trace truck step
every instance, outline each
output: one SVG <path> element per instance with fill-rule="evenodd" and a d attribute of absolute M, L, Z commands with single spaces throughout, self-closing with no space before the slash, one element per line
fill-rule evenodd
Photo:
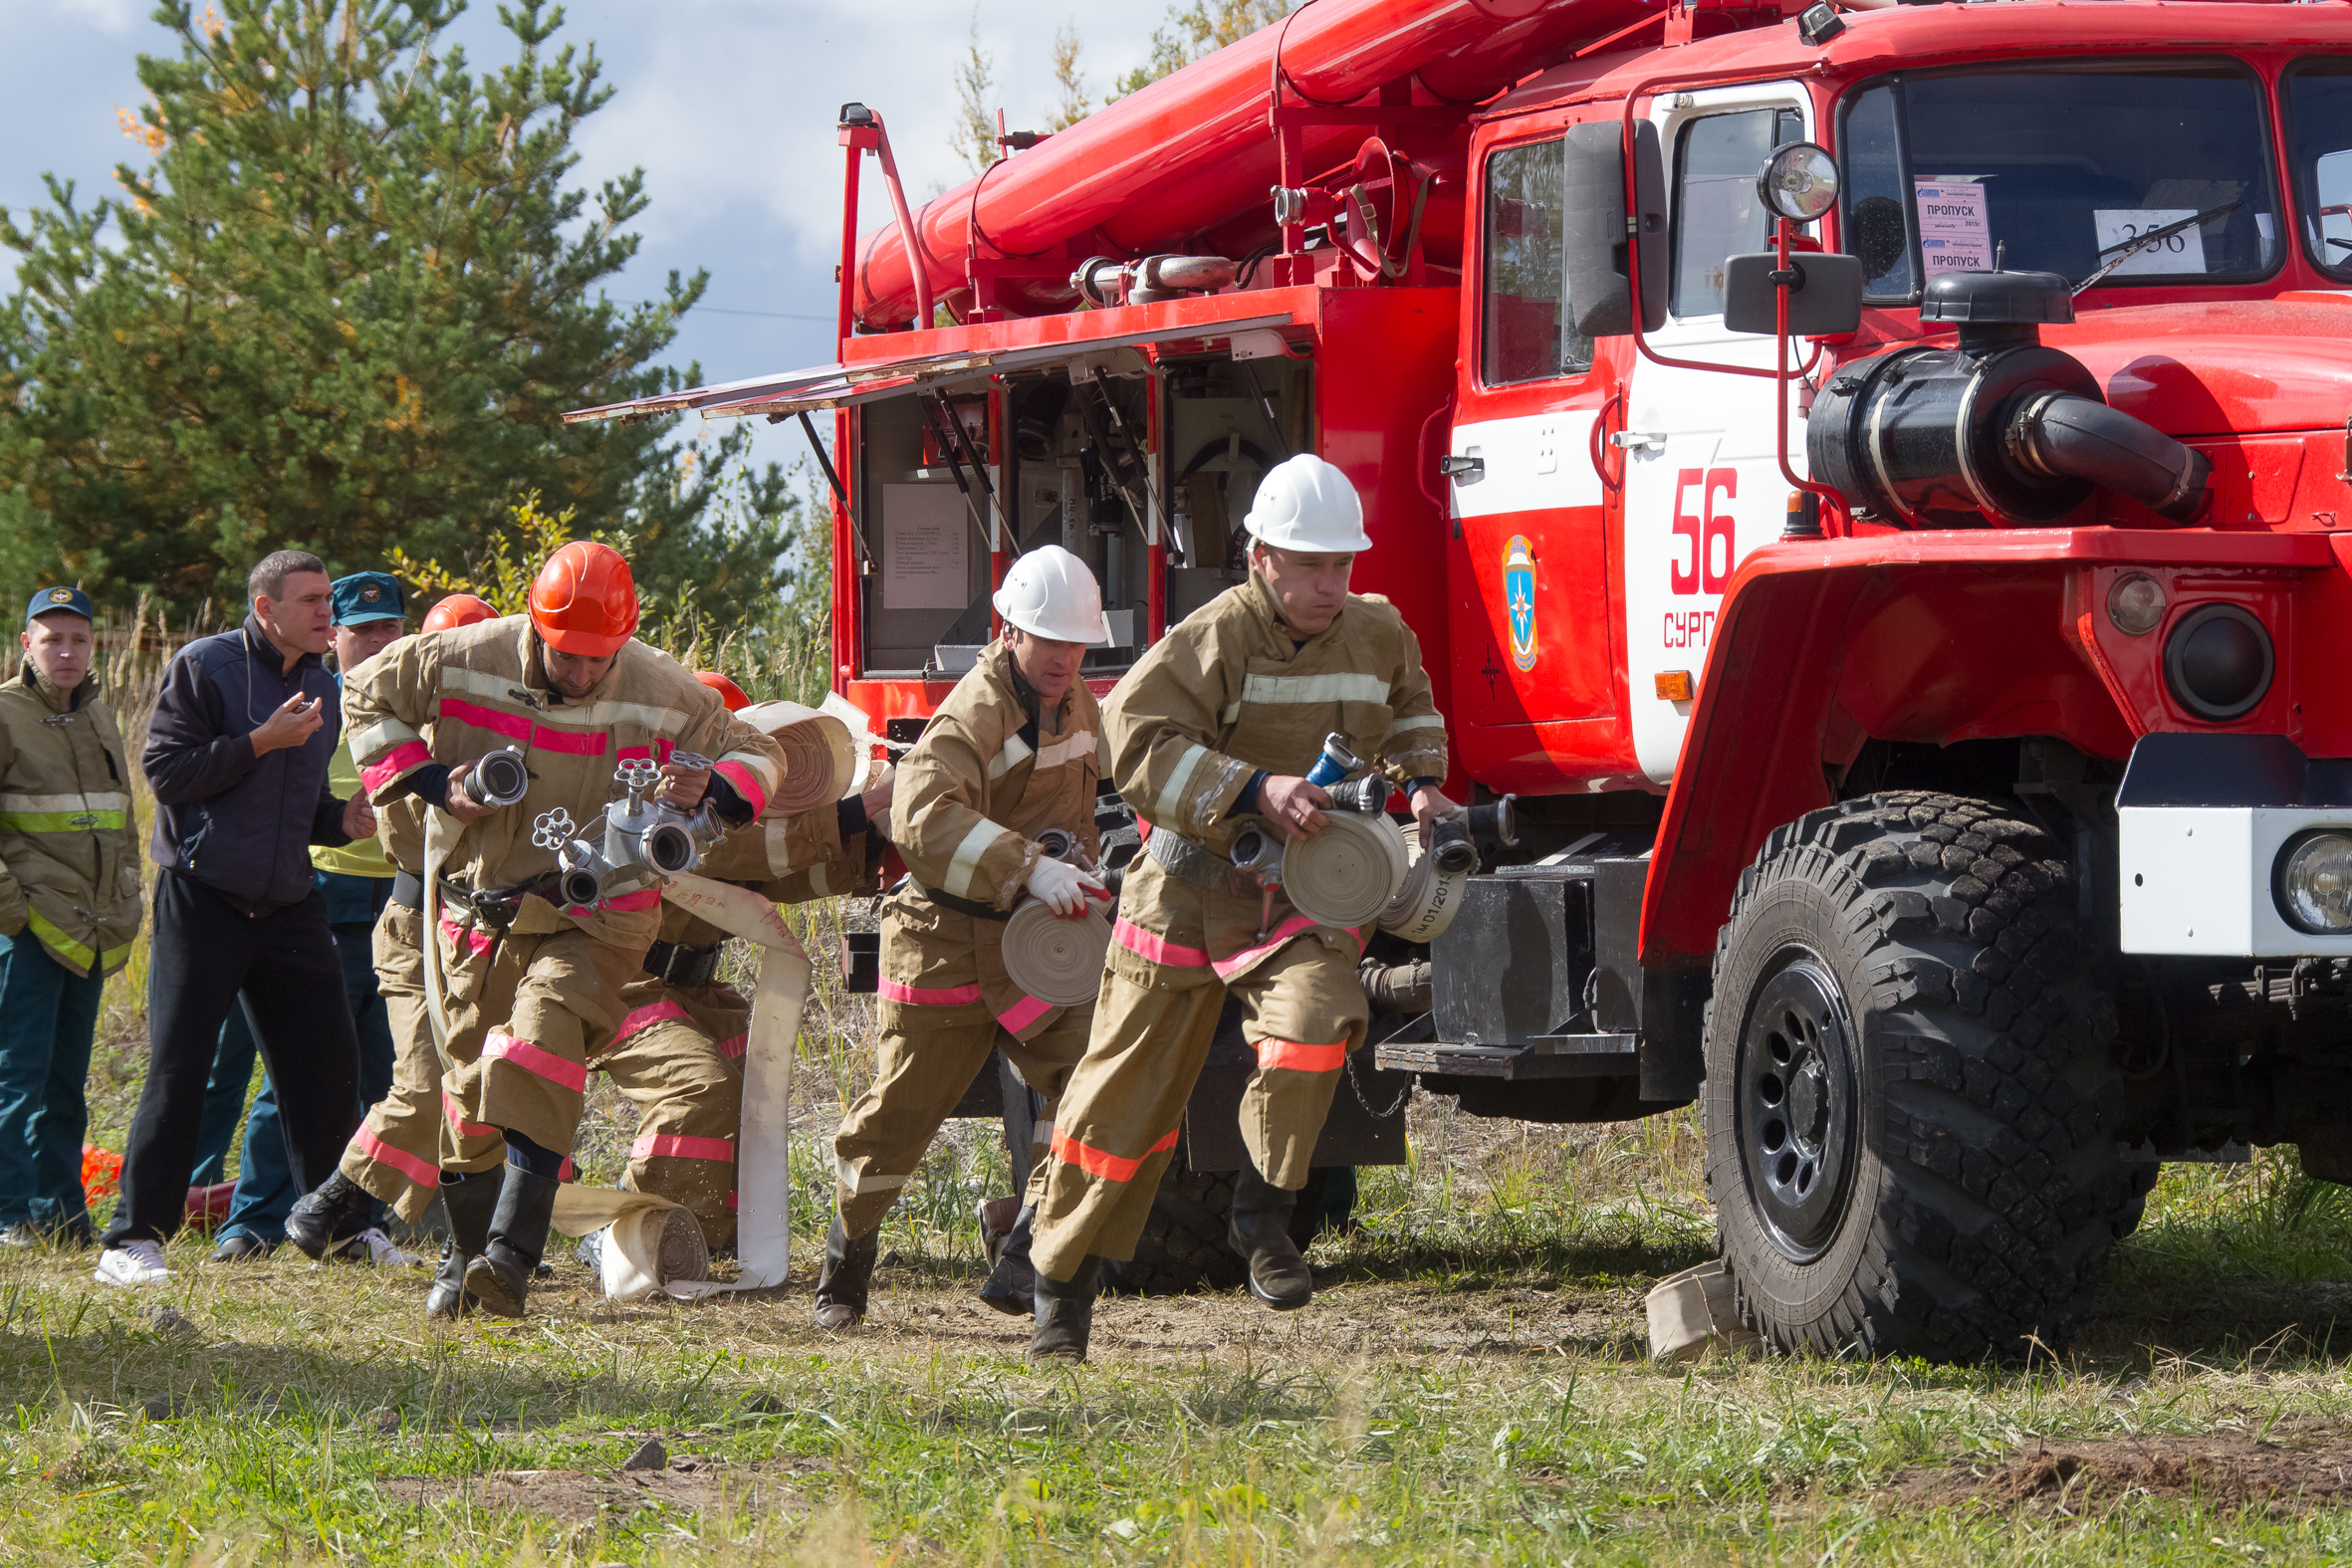
<path fill-rule="evenodd" d="M 1631 1032 L 1545 1035 L 1521 1043 L 1494 1046 L 1432 1042 L 1383 1042 L 1376 1050 L 1376 1065 L 1385 1070 L 1519 1079 L 1627 1076 L 1639 1072 L 1639 1034 Z"/>

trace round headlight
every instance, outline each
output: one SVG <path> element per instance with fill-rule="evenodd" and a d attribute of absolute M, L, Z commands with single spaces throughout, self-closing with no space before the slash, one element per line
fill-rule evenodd
<path fill-rule="evenodd" d="M 2175 698 L 2196 717 L 2215 722 L 2236 719 L 2251 711 L 2265 695 L 2274 671 L 2274 653 L 2268 632 L 2256 615 L 2236 604 L 2216 603 L 2202 606 L 2181 617 L 2165 640 L 2164 663 L 2167 684 Z"/>
<path fill-rule="evenodd" d="M 2275 882 L 2275 900 L 2284 919 L 2307 934 L 2330 936 L 2352 935 L 2352 832 L 2326 829 L 2306 833 L 2288 842 L 2280 852 Z"/>
<path fill-rule="evenodd" d="M 2132 572 L 2119 577 L 2112 586 L 2106 600 L 2111 624 L 2128 635 L 2139 636 L 2154 630 L 2161 622 L 2167 606 L 2167 597 L 2161 582 L 2145 572 Z"/>
<path fill-rule="evenodd" d="M 1795 142 L 1776 148 L 1760 171 L 1758 186 L 1760 197 L 1766 208 L 1778 216 L 1799 224 L 1815 221 L 1834 204 L 1838 190 L 1838 173 L 1834 158 L 1823 146 L 1808 142 Z"/>

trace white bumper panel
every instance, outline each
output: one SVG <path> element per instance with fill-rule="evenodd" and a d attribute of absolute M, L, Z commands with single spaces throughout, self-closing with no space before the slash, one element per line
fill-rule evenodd
<path fill-rule="evenodd" d="M 2352 937 L 2316 937 L 2290 926 L 2278 912 L 2272 889 L 2278 851 L 2291 838 L 2311 827 L 2352 828 L 2352 810 L 2288 806 L 2123 804 L 2119 809 L 2121 949 L 2127 953 L 2264 958 L 2352 956 Z"/>

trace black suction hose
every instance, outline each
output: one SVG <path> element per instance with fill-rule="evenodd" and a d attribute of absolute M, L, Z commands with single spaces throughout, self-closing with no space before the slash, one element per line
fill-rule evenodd
<path fill-rule="evenodd" d="M 2075 477 L 2115 490 L 2176 523 L 2189 524 L 2205 507 L 2211 460 L 2131 415 L 2091 398 L 2065 392 L 2047 392 L 2029 399 L 2010 420 L 2004 439 L 2010 455 L 2022 468 L 2046 478 Z"/>

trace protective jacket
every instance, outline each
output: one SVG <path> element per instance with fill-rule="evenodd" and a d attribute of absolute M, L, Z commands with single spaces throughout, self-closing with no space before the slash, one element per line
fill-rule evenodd
<path fill-rule="evenodd" d="M 157 804 L 150 851 L 156 864 L 196 878 L 248 913 L 263 913 L 304 901 L 315 885 L 307 846 L 349 844 L 342 827 L 344 806 L 327 785 L 328 758 L 338 741 L 341 710 L 336 684 L 315 653 L 301 656 L 290 670 L 256 617 L 249 615 L 240 628 L 191 642 L 172 659 L 148 727 L 141 768 Z M 322 723 L 302 745 L 256 756 L 249 737 L 296 693 L 320 700 Z"/>
<path fill-rule="evenodd" d="M 1075 680 L 1050 714 L 1017 674 L 1010 651 L 1000 641 L 988 647 L 943 703 L 899 768 L 890 836 L 907 863 L 911 880 L 884 903 L 880 977 L 881 1020 L 886 1030 L 910 1021 L 898 1009 L 921 1007 L 926 1027 L 944 1020 L 940 1008 L 980 1008 L 1024 1039 L 1047 1028 L 1056 1010 L 1024 995 L 1006 976 L 1000 954 L 1003 926 L 1040 853 L 1034 839 L 1054 826 L 1075 835 L 1091 859 L 1101 854 L 1093 804 L 1100 772 L 1098 706 L 1082 680 Z"/>
<path fill-rule="evenodd" d="M 1443 778 L 1448 768 L 1445 731 L 1413 631 L 1385 598 L 1351 594 L 1330 626 L 1301 640 L 1279 618 L 1275 597 L 1255 572 L 1185 619 L 1144 656 L 1112 694 L 1104 719 L 1112 776 L 1121 794 L 1157 832 L 1175 832 L 1221 867 L 1246 816 L 1233 810 L 1257 773 L 1302 777 L 1313 765 L 1327 734 L 1340 733 L 1355 753 L 1397 779 Z M 1297 937 L 1318 931 L 1328 944 L 1360 947 L 1361 933 L 1319 929 L 1277 894 L 1271 916 L 1256 893 L 1218 891 L 1172 876 L 1156 858 L 1140 856 L 1125 880 L 1110 960 L 1145 985 L 1155 983 L 1146 966 L 1211 969 L 1229 981 Z"/>
<path fill-rule="evenodd" d="M 29 666 L 0 687 L 0 936 L 12 936 L 29 927 L 51 955 L 77 975 L 114 974 L 126 960 L 141 918 L 139 858 L 124 747 L 114 717 L 88 677 L 70 694 L 45 684 Z"/>
<path fill-rule="evenodd" d="M 678 750 L 715 760 L 721 815 L 749 823 L 782 777 L 782 755 L 773 741 L 728 715 L 718 698 L 667 655 L 632 639 L 588 696 L 569 700 L 554 688 L 528 617 L 512 616 L 397 642 L 360 666 L 347 683 L 349 741 L 363 784 L 378 806 L 410 791 L 411 779 L 443 777 L 447 768 L 511 745 L 523 751 L 532 782 L 524 800 L 465 827 L 442 869 L 463 890 L 488 891 L 518 887 L 557 869 L 556 843 L 571 836 L 600 837 L 592 828 L 619 790 L 614 770 L 630 758 L 665 762 Z M 536 893 L 524 898 L 511 928 L 520 933 L 581 929 L 597 940 L 643 951 L 659 926 L 658 889 L 645 886 L 586 908 L 563 908 Z M 559 810 L 570 830 L 540 834 L 534 824 Z M 460 906 L 444 912 L 460 928 L 484 923 Z"/>

